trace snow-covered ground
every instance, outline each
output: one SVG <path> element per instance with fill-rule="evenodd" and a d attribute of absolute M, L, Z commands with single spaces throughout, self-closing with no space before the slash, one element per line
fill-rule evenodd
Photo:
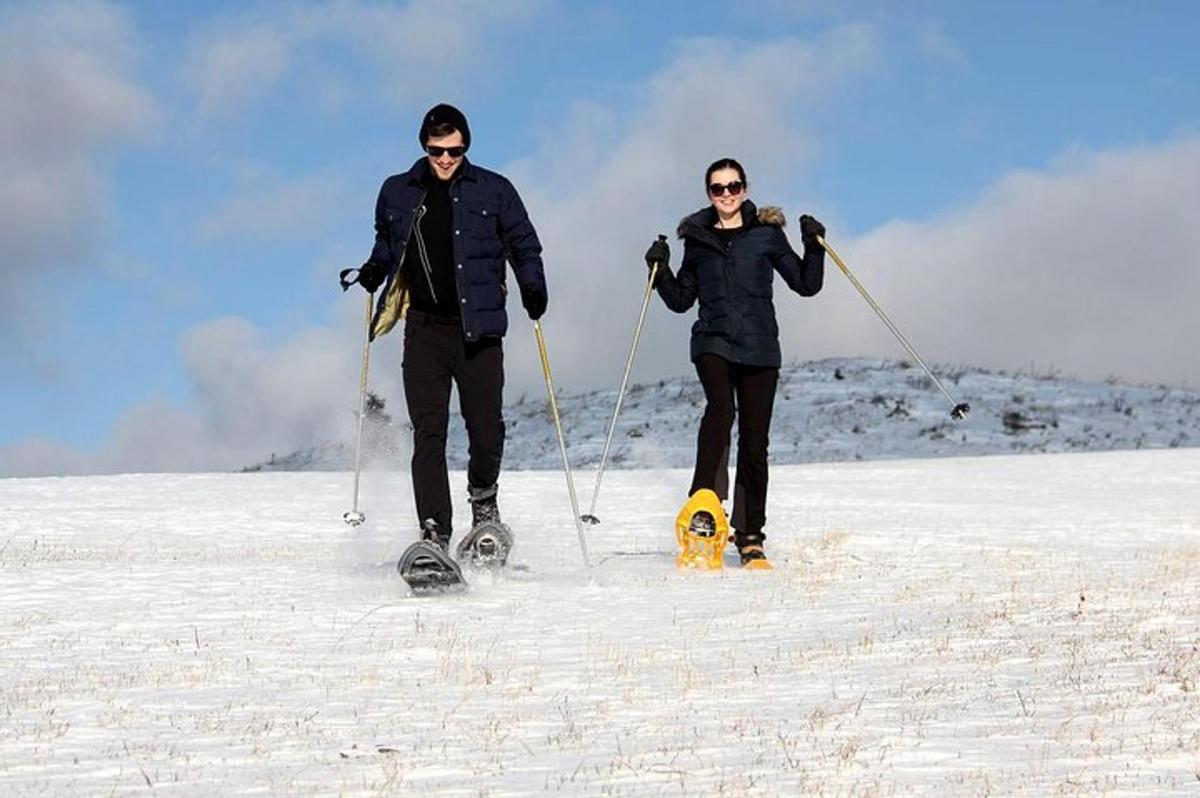
<path fill-rule="evenodd" d="M 588 528 L 593 578 L 584 571 L 561 472 L 505 474 L 501 508 L 519 536 L 509 577 L 478 580 L 464 597 L 408 598 L 392 567 L 411 534 L 408 477 L 400 472 L 368 472 L 362 498 L 368 524 L 352 530 L 339 520 L 350 501 L 351 476 L 342 472 L 0 479 L 0 794 L 302 794 L 881 795 L 1195 795 L 1200 793 L 1200 450 L 1180 450 L 798 465 L 773 468 L 768 533 L 776 571 L 697 573 L 675 570 L 670 524 L 689 480 L 686 470 L 613 471 L 606 475 L 598 527 Z M 580 494 L 589 495 L 592 474 L 579 473 Z"/>

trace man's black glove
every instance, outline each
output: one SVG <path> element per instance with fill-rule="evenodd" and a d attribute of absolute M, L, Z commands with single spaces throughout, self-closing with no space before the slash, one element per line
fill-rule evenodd
<path fill-rule="evenodd" d="M 645 254 L 645 260 L 648 268 L 653 272 L 654 266 L 658 265 L 660 273 L 668 269 L 670 254 L 670 250 L 665 236 L 659 235 L 657 239 L 650 245 Z"/>
<path fill-rule="evenodd" d="M 532 321 L 537 321 L 543 316 L 547 308 L 548 300 L 546 293 L 535 287 L 520 286 L 520 291 L 523 305 Z"/>
<path fill-rule="evenodd" d="M 818 236 L 824 239 L 826 234 L 826 229 L 824 225 L 811 215 L 806 214 L 799 217 L 799 222 L 801 231 L 802 239 L 807 246 L 809 243 L 820 246 L 816 240 Z"/>
<path fill-rule="evenodd" d="M 356 280 L 368 293 L 373 293 L 383 284 L 387 277 L 388 271 L 386 264 L 373 261 L 368 261 L 362 265 L 359 269 Z"/>

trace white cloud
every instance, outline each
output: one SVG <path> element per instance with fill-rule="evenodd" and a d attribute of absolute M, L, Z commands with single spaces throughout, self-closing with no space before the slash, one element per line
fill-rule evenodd
<path fill-rule="evenodd" d="M 109 204 L 103 158 L 111 148 L 152 135 L 159 119 L 154 103 L 132 76 L 137 54 L 137 37 L 125 13 L 109 4 L 93 2 L 27 4 L 0 11 L 0 187 L 0 315 L 8 328 L 22 328 L 30 320 L 22 315 L 30 276 L 49 269 L 67 272 L 87 267 L 108 216 Z"/>
<path fill-rule="evenodd" d="M 970 60 L 965 52 L 946 32 L 943 23 L 936 21 L 929 21 L 920 25 L 917 32 L 917 50 L 929 58 L 958 70 L 967 69 L 970 65 Z"/>
<path fill-rule="evenodd" d="M 328 226 L 330 211 L 343 201 L 346 192 L 340 180 L 332 176 L 313 175 L 293 180 L 283 180 L 267 174 L 246 178 L 238 191 L 225 199 L 221 205 L 198 221 L 198 233 L 207 237 L 258 237 L 284 234 L 293 240 L 299 235 L 317 235 Z"/>
<path fill-rule="evenodd" d="M 290 65 L 293 37 L 271 25 L 258 24 L 209 34 L 195 44 L 186 56 L 183 68 L 183 80 L 196 95 L 199 113 L 204 116 L 219 116 L 243 107 L 267 94 L 283 76 Z"/>
<path fill-rule="evenodd" d="M 109 439 L 96 453 L 85 453 L 44 440 L 28 440 L 0 448 L 0 475 L 25 475 L 143 471 L 233 470 L 261 461 L 273 453 L 283 454 L 326 440 L 350 441 L 357 404 L 363 317 L 361 297 L 355 292 L 340 305 L 340 316 L 335 327 L 305 329 L 285 341 L 271 341 L 252 322 L 235 317 L 212 320 L 187 330 L 181 342 L 181 356 L 192 388 L 195 410 L 164 400 L 150 400 L 127 410 L 116 423 Z M 402 403 L 398 359 L 398 341 L 386 341 L 372 349 L 371 390 Z"/>
<path fill-rule="evenodd" d="M 488 0 L 413 0 L 398 4 L 342 0 L 338 2 L 274 6 L 224 21 L 194 38 L 185 60 L 181 78 L 194 96 L 201 116 L 223 118 L 234 114 L 269 94 L 292 75 L 300 74 L 317 85 L 323 107 L 337 109 L 351 91 L 336 80 L 336 62 L 325 63 L 320 60 L 334 53 L 339 60 L 367 60 L 378 80 L 360 90 L 375 97 L 382 91 L 389 100 L 411 94 L 415 80 L 424 80 L 436 64 L 438 79 L 449 85 L 470 72 L 492 52 L 503 30 L 526 23 L 545 5 L 545 0 L 516 0 L 499 4 Z"/>
<path fill-rule="evenodd" d="M 1069 156 L 1045 171 L 1022 171 L 1003 178 L 968 207 L 931 220 L 894 222 L 846 244 L 841 254 L 926 359 L 1014 368 L 1056 368 L 1070 374 L 1194 385 L 1200 383 L 1200 364 L 1190 349 L 1200 338 L 1200 320 L 1193 308 L 1200 291 L 1200 231 L 1193 222 L 1200 214 L 1200 138 L 1189 137 L 1140 148 Z M 899 354 L 898 347 L 836 271 L 831 269 L 828 293 L 806 318 L 785 324 L 786 347 L 802 356 L 858 353 Z"/>

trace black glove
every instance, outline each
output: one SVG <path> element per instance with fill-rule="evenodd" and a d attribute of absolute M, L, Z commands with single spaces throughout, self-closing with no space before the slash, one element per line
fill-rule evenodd
<path fill-rule="evenodd" d="M 661 268 L 669 265 L 670 250 L 665 236 L 659 235 L 656 241 L 652 243 L 645 253 L 645 258 L 648 268 L 652 268 L 657 263 Z"/>
<path fill-rule="evenodd" d="M 537 321 L 543 316 L 547 308 L 548 300 L 547 294 L 535 287 L 520 286 L 520 291 L 523 305 L 532 321 Z"/>
<path fill-rule="evenodd" d="M 806 245 L 810 243 L 817 245 L 816 239 L 818 236 L 824 239 L 826 234 L 826 229 L 824 225 L 811 215 L 806 214 L 799 217 L 799 221 L 802 238 Z"/>
<path fill-rule="evenodd" d="M 360 267 L 357 275 L 356 282 L 361 285 L 364 289 L 370 293 L 374 293 L 385 281 L 388 275 L 388 269 L 386 265 L 382 263 L 373 261 L 368 261 Z"/>
<path fill-rule="evenodd" d="M 653 272 L 654 267 L 657 263 L 660 273 L 668 269 L 670 254 L 670 250 L 665 236 L 660 234 L 657 239 L 650 245 L 645 254 L 645 260 L 648 268 Z"/>

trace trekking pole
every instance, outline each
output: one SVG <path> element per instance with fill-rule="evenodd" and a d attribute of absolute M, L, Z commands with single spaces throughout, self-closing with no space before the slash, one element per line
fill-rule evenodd
<path fill-rule="evenodd" d="M 539 321 L 534 320 L 534 330 L 542 368 L 548 392 L 550 408 L 557 435 L 573 513 L 573 517 L 577 531 L 584 564 L 591 580 L 591 569 L 583 527 L 580 518 L 577 497 L 568 459 L 565 441 L 553 386 L 546 346 Z"/>
<path fill-rule="evenodd" d="M 911 356 L 917 361 L 952 406 L 951 417 L 956 420 L 965 418 L 971 409 L 967 402 L 959 403 L 952 397 L 922 358 L 843 262 L 838 255 L 822 236 L 817 236 L 816 240 L 832 258 L 836 264 Z"/>
<path fill-rule="evenodd" d="M 656 260 L 652 267 L 645 291 L 640 314 L 635 329 L 622 380 L 619 389 L 616 403 L 608 431 L 599 467 L 589 510 L 580 520 L 592 525 L 600 524 L 598 517 L 594 514 L 615 428 L 640 338 L 657 272 L 661 264 Z M 659 234 L 658 240 L 665 242 L 667 236 Z"/>
<path fill-rule="evenodd" d="M 343 514 L 343 521 L 352 526 L 358 526 L 366 520 L 365 514 L 358 510 L 359 487 L 360 483 L 363 428 L 366 409 L 367 384 L 371 335 L 372 312 L 374 304 L 374 292 L 369 292 L 367 297 L 366 314 L 366 334 L 363 348 L 360 381 L 360 391 L 355 454 L 355 471 L 352 509 Z M 358 279 L 347 282 L 346 275 L 350 270 L 346 270 L 341 273 L 340 281 L 345 291 Z"/>

